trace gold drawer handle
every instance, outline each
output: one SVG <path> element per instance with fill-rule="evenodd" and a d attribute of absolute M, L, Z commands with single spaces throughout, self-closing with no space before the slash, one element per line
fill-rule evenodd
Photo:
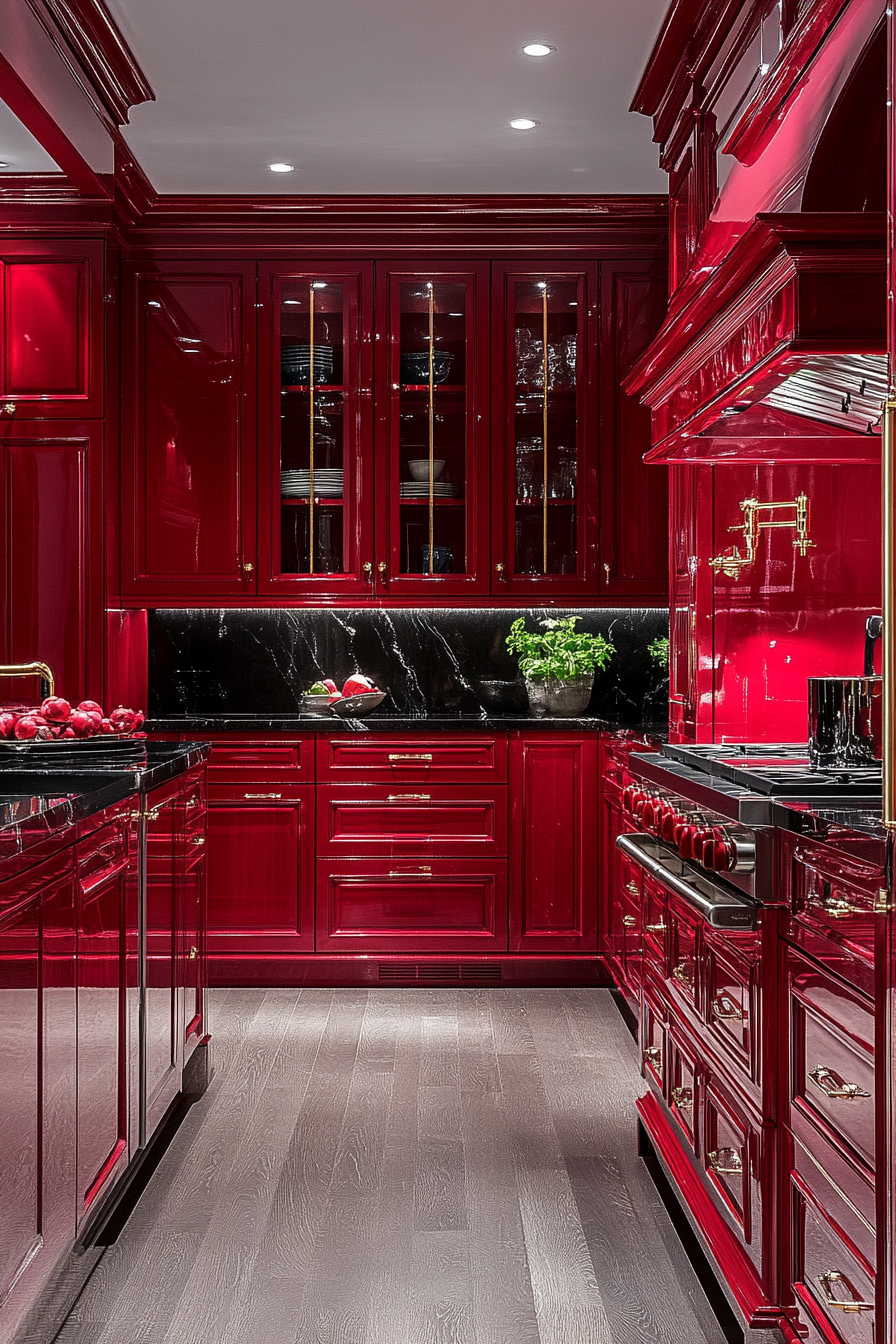
<path fill-rule="evenodd" d="M 739 1153 L 736 1149 L 728 1147 L 708 1152 L 707 1156 L 711 1167 L 716 1174 L 723 1175 L 741 1175 L 743 1171 L 743 1164 Z"/>
<path fill-rule="evenodd" d="M 205 836 L 197 836 L 191 838 L 191 843 L 195 846 L 201 846 L 205 845 L 206 841 Z"/>
<path fill-rule="evenodd" d="M 818 1065 L 808 1075 L 825 1096 L 832 1099 L 846 1099 L 869 1098 L 870 1094 L 855 1083 L 847 1083 L 834 1071 L 824 1066 Z"/>
<path fill-rule="evenodd" d="M 687 1087 L 677 1087 L 672 1090 L 672 1099 L 675 1105 L 680 1109 L 691 1109 L 693 1104 L 693 1096 L 692 1089 Z"/>
<path fill-rule="evenodd" d="M 693 988 L 694 980 L 694 970 L 693 965 L 687 962 L 682 962 L 674 967 L 671 974 L 674 979 L 681 984 L 689 988 Z"/>
<path fill-rule="evenodd" d="M 630 915 L 624 915 L 622 921 L 623 926 L 627 928 L 634 928 L 637 924 L 637 917 Z"/>
<path fill-rule="evenodd" d="M 630 894 L 637 897 L 640 894 L 638 885 L 634 881 L 630 881 L 625 884 L 625 890 Z"/>
<path fill-rule="evenodd" d="M 431 801 L 431 795 L 427 793 L 408 793 L 404 794 L 396 794 L 388 795 L 386 799 L 387 803 L 395 803 L 409 801 Z"/>
<path fill-rule="evenodd" d="M 646 925 L 646 931 L 657 933 L 664 933 L 666 927 L 664 922 L 660 922 Z"/>
<path fill-rule="evenodd" d="M 387 875 L 390 877 L 412 877 L 417 876 L 424 877 L 428 877 L 432 876 L 432 869 L 428 866 L 423 866 L 415 869 L 401 870 L 390 870 Z"/>
<path fill-rule="evenodd" d="M 657 1046 L 652 1046 L 644 1049 L 643 1054 L 644 1060 L 659 1070 L 661 1059 L 661 1049 Z"/>
<path fill-rule="evenodd" d="M 388 756 L 388 762 L 412 761 L 419 762 L 431 762 L 433 758 L 432 753 L 390 753 Z"/>
<path fill-rule="evenodd" d="M 711 1008 L 713 1015 L 720 1020 L 744 1020 L 745 1015 L 742 1009 L 727 994 L 721 994 L 712 1000 Z"/>
<path fill-rule="evenodd" d="M 189 960 L 196 960 L 199 955 L 198 948 L 192 945 L 189 951 Z"/>
<path fill-rule="evenodd" d="M 243 795 L 247 799 L 282 799 L 282 792 L 248 792 Z"/>
<path fill-rule="evenodd" d="M 838 1309 L 847 1313 L 857 1313 L 873 1309 L 873 1304 L 854 1297 L 843 1299 L 838 1299 L 833 1287 L 834 1282 L 841 1286 L 850 1292 L 854 1291 L 850 1282 L 840 1271 L 830 1270 L 818 1276 L 818 1281 L 827 1307 Z"/>

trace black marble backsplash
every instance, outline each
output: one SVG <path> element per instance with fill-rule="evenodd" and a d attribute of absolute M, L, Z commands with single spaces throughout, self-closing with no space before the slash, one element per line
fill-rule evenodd
<path fill-rule="evenodd" d="M 527 704 L 514 659 L 503 643 L 513 621 L 523 615 L 531 629 L 540 618 L 575 614 L 582 617 L 578 628 L 610 639 L 617 649 L 606 670 L 597 674 L 588 714 L 632 725 L 666 720 L 668 678 L 646 651 L 652 639 L 669 634 L 666 608 L 582 609 L 308 609 L 278 609 L 156 610 L 149 614 L 149 708 L 151 716 L 297 713 L 302 693 L 317 679 L 330 675 L 340 687 L 348 674 L 359 670 L 390 693 L 382 711 L 418 717 L 439 713 L 526 712 Z M 490 681 L 510 683 L 491 690 L 481 684 Z"/>

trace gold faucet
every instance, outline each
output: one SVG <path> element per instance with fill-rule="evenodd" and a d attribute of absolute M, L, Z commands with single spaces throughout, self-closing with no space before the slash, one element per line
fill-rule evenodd
<path fill-rule="evenodd" d="M 0 665 L 0 677 L 10 677 L 39 675 L 47 685 L 47 696 L 55 696 L 55 678 L 53 672 L 46 663 L 39 661 L 34 661 L 29 663 Z"/>

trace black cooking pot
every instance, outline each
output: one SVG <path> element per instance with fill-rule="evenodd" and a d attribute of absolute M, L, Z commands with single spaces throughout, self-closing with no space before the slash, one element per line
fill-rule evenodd
<path fill-rule="evenodd" d="M 874 672 L 874 646 L 882 631 L 881 616 L 871 616 L 866 623 L 864 675 L 860 677 L 814 677 L 808 679 L 809 705 L 809 757 L 812 768 L 819 769 L 856 766 L 872 766 L 882 759 L 882 725 L 883 679 Z"/>

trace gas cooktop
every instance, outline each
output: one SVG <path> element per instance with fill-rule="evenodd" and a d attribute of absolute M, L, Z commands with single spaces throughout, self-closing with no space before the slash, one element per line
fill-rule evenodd
<path fill-rule="evenodd" d="M 882 791 L 882 772 L 879 764 L 839 769 L 812 769 L 804 744 L 668 744 L 662 748 L 664 755 L 714 778 L 727 780 L 752 793 L 779 798 L 874 799 Z"/>

